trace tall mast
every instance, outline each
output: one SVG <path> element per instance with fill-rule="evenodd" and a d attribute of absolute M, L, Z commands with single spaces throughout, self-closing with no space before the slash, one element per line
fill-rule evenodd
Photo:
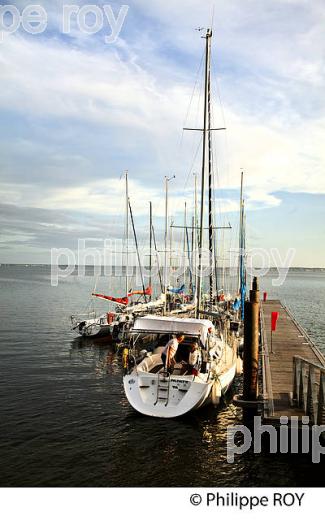
<path fill-rule="evenodd" d="M 195 224 L 194 224 L 196 229 L 195 232 L 195 236 L 196 238 L 195 243 L 198 243 L 199 234 L 198 217 L 198 189 L 197 182 L 198 178 L 197 177 L 197 173 L 194 173 L 194 212 Z"/>
<path fill-rule="evenodd" d="M 160 285 L 160 289 L 163 294 L 164 289 L 162 275 L 162 273 L 160 265 L 159 254 L 158 250 L 157 245 L 155 234 L 154 226 L 152 224 L 152 234 L 153 242 L 155 250 L 157 266 L 158 273 Z"/>
<path fill-rule="evenodd" d="M 222 233 L 222 256 L 223 254 L 222 261 L 222 288 L 225 294 L 226 291 L 225 284 L 225 259 L 226 261 L 225 252 L 225 231 L 223 228 Z"/>
<path fill-rule="evenodd" d="M 198 174 L 194 173 L 194 207 L 193 228 L 193 232 L 192 237 L 193 235 L 192 257 L 193 270 L 195 278 L 195 292 L 197 296 L 197 259 L 198 237 L 199 232 L 198 219 L 198 200 L 197 179 L 197 175 Z"/>
<path fill-rule="evenodd" d="M 219 283 L 218 266 L 217 247 L 217 232 L 214 232 L 213 241 L 213 249 L 214 247 L 213 254 L 213 265 L 215 277 L 215 292 L 216 296 L 218 295 L 219 287 Z"/>
<path fill-rule="evenodd" d="M 125 174 L 125 200 L 126 204 L 125 211 L 125 230 L 126 252 L 126 266 L 125 285 L 126 283 L 125 292 L 127 298 L 130 289 L 129 284 L 128 272 L 129 270 L 129 203 L 128 180 L 128 171 L 126 171 Z"/>
<path fill-rule="evenodd" d="M 152 243 L 153 239 L 152 218 L 152 203 L 150 200 L 149 204 L 150 210 L 149 216 L 150 222 L 150 232 L 149 247 L 150 251 L 149 258 L 149 285 L 151 289 L 152 287 Z M 150 293 L 150 297 L 149 298 L 151 302 L 152 298 L 151 294 Z"/>
<path fill-rule="evenodd" d="M 173 248 L 173 225 L 174 223 L 171 217 L 170 221 L 170 225 L 169 242 L 169 247 L 168 264 L 168 268 L 167 285 L 169 286 L 171 283 L 171 272 L 173 264 L 173 258 L 172 254 Z"/>
<path fill-rule="evenodd" d="M 205 37 L 206 41 L 205 64 L 205 83 L 204 106 L 203 136 L 203 146 L 202 167 L 201 190 L 200 226 L 199 237 L 199 261 L 197 283 L 197 300 L 196 317 L 199 318 L 199 311 L 201 306 L 202 292 L 202 259 L 204 218 L 205 186 L 206 153 L 206 147 L 208 123 L 208 96 L 209 84 L 210 68 L 211 46 L 212 31 L 208 29 Z"/>
<path fill-rule="evenodd" d="M 192 282 L 191 295 L 193 296 L 194 291 L 193 288 L 193 276 L 195 276 L 195 257 L 194 259 L 195 252 L 194 254 L 195 248 L 195 237 L 196 233 L 194 227 L 195 229 L 195 218 L 196 217 L 192 216 L 192 224 L 191 243 L 191 251 L 190 262 L 190 266 L 192 273 Z"/>
<path fill-rule="evenodd" d="M 184 283 L 186 287 L 187 277 L 187 272 L 186 259 L 188 258 L 188 254 L 186 253 L 188 250 L 188 239 L 187 220 L 187 204 L 185 200 L 184 205 L 184 242 L 183 246 L 184 272 Z M 190 268 L 190 265 L 187 267 Z"/>
<path fill-rule="evenodd" d="M 240 287 L 241 309 L 241 317 L 244 321 L 244 308 L 246 287 L 245 274 L 244 257 L 245 259 L 245 211 L 243 195 L 243 170 L 241 173 L 241 185 L 240 208 L 240 267 Z"/>
<path fill-rule="evenodd" d="M 238 278 L 238 293 L 240 293 L 241 289 L 241 279 L 242 257 L 242 239 L 243 217 L 243 171 L 241 171 L 241 177 L 240 198 L 240 207 L 239 205 L 240 212 L 239 217 L 240 215 L 239 230 L 239 247 Z"/>
<path fill-rule="evenodd" d="M 169 178 L 165 175 L 165 232 L 164 249 L 165 247 L 164 256 L 164 282 L 165 304 L 165 310 L 166 312 L 167 296 L 168 277 L 167 273 L 168 257 L 167 255 L 168 251 L 167 246 L 168 248 L 168 183 L 176 176 L 173 176 Z"/>
<path fill-rule="evenodd" d="M 208 93 L 207 91 L 208 99 L 208 165 L 208 187 L 209 209 L 209 221 L 208 223 L 209 231 L 209 293 L 210 305 L 212 305 L 213 297 L 213 271 L 214 267 L 213 262 L 214 242 L 213 237 L 213 205 L 212 201 L 213 197 L 212 193 L 213 187 L 212 157 L 212 144 L 211 121 L 211 69 L 209 66 L 208 75 Z M 217 273 L 214 274 L 217 276 Z"/>
<path fill-rule="evenodd" d="M 187 204 L 185 200 L 184 202 L 184 227 L 183 244 L 183 252 L 185 255 L 186 251 L 186 238 L 187 220 Z"/>
<path fill-rule="evenodd" d="M 185 263 L 185 274 L 184 279 L 186 285 L 186 275 L 188 271 L 189 287 L 189 291 L 192 296 L 193 294 L 193 285 L 192 256 L 193 236 L 194 229 L 193 228 L 195 226 L 192 226 L 192 237 L 191 244 L 187 225 L 187 219 L 186 202 L 185 204 L 185 232 L 186 246 L 187 256 L 188 266 L 186 266 L 186 260 Z M 186 254 L 185 257 L 186 259 Z"/>
<path fill-rule="evenodd" d="M 167 296 L 167 255 L 168 233 L 168 178 L 169 177 L 165 176 L 165 226 L 164 247 L 164 283 L 165 305 L 165 310 L 166 312 Z"/>
<path fill-rule="evenodd" d="M 245 204 L 243 199 L 242 208 L 242 225 L 241 238 L 242 236 L 241 245 L 241 286 L 240 290 L 241 306 L 241 318 L 244 322 L 245 309 L 244 311 L 245 305 L 246 284 L 245 261 L 245 220 L 246 222 L 245 213 Z"/>
<path fill-rule="evenodd" d="M 143 274 L 141 261 L 136 231 L 135 226 L 132 209 L 130 201 L 130 199 L 128 199 L 128 204 L 130 213 L 130 217 L 132 226 L 137 256 L 138 260 L 138 264 L 140 272 L 142 287 L 145 303 L 147 303 L 147 299 L 145 286 Z"/>

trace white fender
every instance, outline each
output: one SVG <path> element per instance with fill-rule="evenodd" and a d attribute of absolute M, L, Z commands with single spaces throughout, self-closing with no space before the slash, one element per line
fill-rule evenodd
<path fill-rule="evenodd" d="M 243 372 L 243 362 L 241 358 L 239 357 L 237 357 L 236 362 L 236 375 L 241 375 Z"/>
<path fill-rule="evenodd" d="M 214 406 L 218 406 L 220 402 L 221 396 L 222 394 L 220 381 L 217 378 L 216 380 L 212 386 L 211 393 L 211 401 Z"/>

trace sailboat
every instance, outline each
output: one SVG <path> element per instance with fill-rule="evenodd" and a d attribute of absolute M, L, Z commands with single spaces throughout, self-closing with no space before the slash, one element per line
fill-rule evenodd
<path fill-rule="evenodd" d="M 170 283 L 171 281 L 170 277 L 173 262 L 172 261 L 173 245 L 172 230 L 175 226 L 177 228 L 183 226 L 176 226 L 171 222 L 170 227 L 168 224 L 168 183 L 175 177 L 165 177 L 165 226 L 164 253 L 165 257 L 164 262 L 165 267 L 164 272 L 164 276 L 163 293 L 166 298 L 165 310 L 164 315 L 187 315 L 196 309 L 193 287 L 193 270 L 191 255 L 194 249 L 192 240 L 192 252 L 191 249 L 187 223 L 187 207 L 185 201 L 184 222 L 184 251 L 187 255 L 189 275 L 189 284 L 187 284 L 187 270 L 185 265 L 184 271 L 181 275 L 184 280 L 177 279 L 176 286 Z M 168 239 L 170 251 L 168 256 Z"/>
<path fill-rule="evenodd" d="M 243 336 L 243 330 L 244 314 L 246 294 L 246 225 L 245 204 L 243 192 L 244 171 L 241 172 L 240 192 L 239 215 L 239 238 L 238 259 L 237 282 L 237 287 L 232 295 L 229 291 L 226 295 L 224 288 L 220 292 L 217 292 L 217 296 L 211 307 L 214 311 L 221 312 L 226 312 L 232 316 L 231 326 L 238 331 L 241 331 L 241 336 Z M 224 267 L 223 265 L 223 287 L 225 282 Z M 226 230 L 226 227 L 221 228 Z"/>
<path fill-rule="evenodd" d="M 219 404 L 222 397 L 231 385 L 240 366 L 237 353 L 237 336 L 229 330 L 226 316 L 203 309 L 203 261 L 202 257 L 204 226 L 205 188 L 207 149 L 208 144 L 209 156 L 209 246 L 211 252 L 213 247 L 212 194 L 211 172 L 212 168 L 211 123 L 211 109 L 210 105 L 211 91 L 211 45 L 212 31 L 208 28 L 205 38 L 206 42 L 205 63 L 205 89 L 201 191 L 201 210 L 200 217 L 198 270 L 196 280 L 196 294 L 195 317 L 180 318 L 171 315 L 163 316 L 146 316 L 136 319 L 131 331 L 132 343 L 130 350 L 125 349 L 123 357 L 125 374 L 123 380 L 125 394 L 131 406 L 141 414 L 157 417 L 171 418 L 180 416 L 197 409 L 211 402 L 215 405 Z M 173 367 L 163 362 L 162 353 L 164 351 L 168 359 L 170 352 L 169 341 L 176 336 L 183 336 L 175 351 Z M 143 336 L 152 338 L 145 350 L 141 350 L 139 358 L 135 355 L 137 344 Z M 209 280 L 210 284 L 210 306 L 213 299 L 213 277 L 211 273 Z M 209 314 L 216 320 L 217 326 L 208 318 Z"/>
<path fill-rule="evenodd" d="M 92 292 L 93 297 L 116 303 L 116 307 L 114 312 L 110 311 L 97 316 L 85 315 L 72 316 L 73 329 L 77 331 L 82 337 L 96 339 L 105 337 L 107 342 L 116 343 L 126 341 L 132 325 L 133 325 L 135 316 L 140 316 L 152 312 L 158 312 L 163 310 L 164 306 L 164 298 L 157 299 L 153 301 L 145 301 L 129 302 L 129 298 L 136 295 L 141 297 L 144 296 L 151 296 L 152 291 L 150 286 L 143 291 L 139 290 L 130 292 L 127 297 L 114 297 Z"/>
<path fill-rule="evenodd" d="M 72 329 L 84 338 L 96 339 L 105 337 L 106 341 L 112 343 L 123 342 L 128 340 L 130 329 L 134 322 L 135 317 L 154 312 L 159 313 L 163 312 L 165 305 L 165 298 L 163 293 L 157 300 L 152 300 L 151 260 L 152 234 L 153 229 L 152 222 L 152 206 L 150 202 L 150 275 L 149 286 L 145 287 L 141 261 L 139 252 L 137 236 L 129 194 L 128 181 L 128 171 L 125 174 L 125 198 L 126 202 L 125 219 L 125 237 L 126 249 L 125 253 L 126 257 L 125 274 L 125 295 L 120 297 L 112 296 L 95 292 L 92 293 L 92 298 L 97 298 L 111 302 L 116 305 L 116 310 L 102 313 L 97 317 L 94 311 L 85 314 L 71 315 Z M 129 219 L 131 220 L 138 261 L 138 266 L 141 277 L 142 288 L 139 290 L 129 290 Z M 132 300 L 134 296 L 138 297 L 137 301 Z"/>
<path fill-rule="evenodd" d="M 210 403 L 218 406 L 221 399 L 230 386 L 236 374 L 237 366 L 237 350 L 235 342 L 232 344 L 226 343 L 224 338 L 215 328 L 212 322 L 206 319 L 147 316 L 136 320 L 131 332 L 133 336 L 134 347 L 142 335 L 151 335 L 153 352 L 142 352 L 143 358 L 137 362 L 132 353 L 128 354 L 126 365 L 126 373 L 123 380 L 126 397 L 133 408 L 144 415 L 168 418 L 178 417 Z M 177 350 L 176 362 L 172 374 L 165 370 L 161 355 L 167 341 L 175 335 L 184 335 L 184 340 Z M 195 355 L 194 363 L 191 358 L 194 351 Z"/>

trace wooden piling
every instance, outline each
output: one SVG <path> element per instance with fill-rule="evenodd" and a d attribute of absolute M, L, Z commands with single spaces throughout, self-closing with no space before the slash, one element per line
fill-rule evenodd
<path fill-rule="evenodd" d="M 257 277 L 255 277 L 253 281 L 252 288 L 249 301 L 245 302 L 244 342 L 243 375 L 244 373 L 243 390 L 243 399 L 247 401 L 252 401 L 257 400 L 258 394 L 258 376 L 259 354 L 259 320 L 260 296 Z"/>

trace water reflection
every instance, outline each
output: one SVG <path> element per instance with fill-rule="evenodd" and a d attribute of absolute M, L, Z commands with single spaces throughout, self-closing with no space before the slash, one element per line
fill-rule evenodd
<path fill-rule="evenodd" d="M 85 364 L 90 363 L 93 365 L 96 375 L 100 376 L 117 374 L 123 377 L 120 368 L 120 357 L 117 353 L 114 345 L 109 342 L 98 341 L 89 339 L 77 338 L 71 343 L 70 358 L 74 363 L 79 362 Z"/>

